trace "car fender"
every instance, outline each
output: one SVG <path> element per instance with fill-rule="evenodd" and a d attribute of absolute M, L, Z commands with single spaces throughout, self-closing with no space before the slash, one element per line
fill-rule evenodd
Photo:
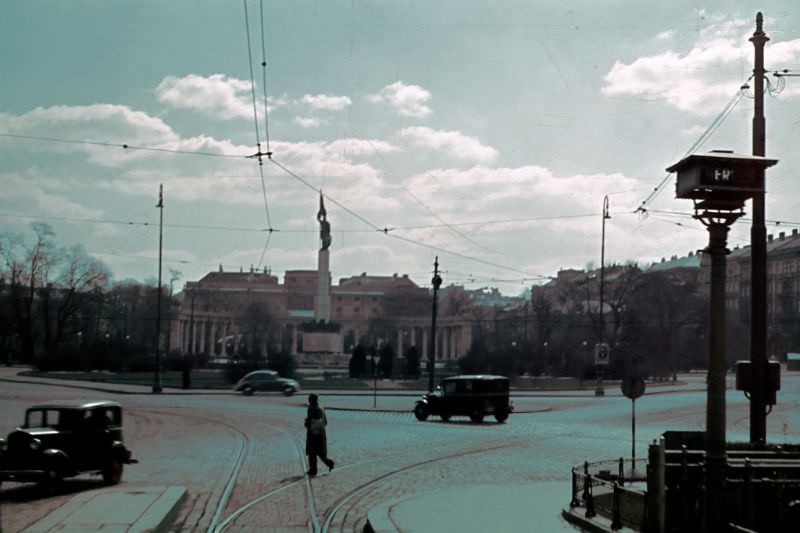
<path fill-rule="evenodd" d="M 124 464 L 135 464 L 139 461 L 131 458 L 132 454 L 130 450 L 125 446 L 123 442 L 119 441 L 114 441 L 111 445 L 110 456 L 118 460 Z"/>
<path fill-rule="evenodd" d="M 71 460 L 67 453 L 62 450 L 53 448 L 49 448 L 44 450 L 42 453 L 43 463 L 53 469 L 59 472 L 64 473 L 72 471 Z"/>

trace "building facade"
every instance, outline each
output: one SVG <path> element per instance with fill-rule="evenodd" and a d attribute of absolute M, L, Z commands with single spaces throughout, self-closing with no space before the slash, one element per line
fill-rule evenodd
<path fill-rule="evenodd" d="M 406 275 L 378 276 L 363 274 L 342 279 L 330 288 L 331 326 L 341 333 L 336 347 L 321 347 L 316 342 L 314 333 L 326 329 L 324 324 L 314 328 L 318 295 L 318 272 L 314 270 L 290 270 L 285 272 L 283 284 L 277 277 L 266 271 L 226 272 L 220 267 L 219 272 L 211 272 L 198 281 L 186 283 L 181 295 L 181 304 L 172 331 L 171 345 L 185 354 L 204 354 L 212 358 L 234 357 L 255 350 L 264 354 L 268 345 L 285 348 L 302 362 L 341 363 L 347 359 L 355 345 L 391 344 L 396 354 L 403 355 L 410 346 L 415 346 L 426 361 L 431 348 L 431 290 L 419 286 Z M 448 296 L 440 295 L 435 352 L 437 361 L 452 361 L 464 355 L 471 345 L 474 320 L 467 307 L 451 305 Z M 268 326 L 269 332 L 259 336 L 253 334 L 259 320 Z"/>

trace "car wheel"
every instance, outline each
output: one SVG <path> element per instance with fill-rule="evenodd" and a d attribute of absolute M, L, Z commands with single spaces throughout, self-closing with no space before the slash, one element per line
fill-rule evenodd
<path fill-rule="evenodd" d="M 451 416 L 450 414 L 446 413 L 442 413 L 440 416 L 441 420 L 445 422 L 448 422 Z"/>
<path fill-rule="evenodd" d="M 283 389 L 283 394 L 286 396 L 292 396 L 295 392 L 295 391 L 294 387 L 288 386 Z"/>
<path fill-rule="evenodd" d="M 470 418 L 472 422 L 476 423 L 480 423 L 483 421 L 483 417 L 484 417 L 483 413 L 479 411 L 475 411 L 470 414 Z"/>
<path fill-rule="evenodd" d="M 505 422 L 509 415 L 509 413 L 510 412 L 502 410 L 504 411 L 499 411 L 494 414 L 495 418 L 497 422 L 501 423 Z"/>
<path fill-rule="evenodd" d="M 245 386 L 242 390 L 242 394 L 248 396 L 252 395 L 254 391 L 255 390 L 251 387 L 253 386 Z"/>
<path fill-rule="evenodd" d="M 45 470 L 44 477 L 41 482 L 44 487 L 51 490 L 57 488 L 60 484 L 63 478 L 59 470 L 55 468 L 51 467 Z"/>
<path fill-rule="evenodd" d="M 118 484 L 121 480 L 123 472 L 123 464 L 117 459 L 112 459 L 108 466 L 102 473 L 103 480 L 106 485 L 114 485 Z"/>
<path fill-rule="evenodd" d="M 426 420 L 429 414 L 427 407 L 423 404 L 417 404 L 414 409 L 414 413 L 418 421 L 422 421 Z"/>

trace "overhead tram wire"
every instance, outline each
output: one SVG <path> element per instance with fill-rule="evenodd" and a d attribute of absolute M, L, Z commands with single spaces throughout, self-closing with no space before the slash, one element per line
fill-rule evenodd
<path fill-rule="evenodd" d="M 260 268 L 269 245 L 272 234 L 272 229 L 266 185 L 263 170 L 263 154 L 271 159 L 271 153 L 269 148 L 268 125 L 267 121 L 267 151 L 262 153 L 257 111 L 251 40 L 250 35 L 250 21 L 247 0 L 243 0 L 248 57 L 248 63 L 250 75 L 252 104 L 257 149 L 257 153 L 252 156 L 257 158 L 258 162 L 259 173 L 265 212 L 265 219 L 269 232 L 257 266 Z M 260 1 L 261 27 L 262 55 L 262 65 L 264 69 L 263 80 L 264 105 L 265 121 L 268 113 L 266 85 L 266 53 L 263 23 L 263 5 Z"/>
<path fill-rule="evenodd" d="M 182 150 L 132 145 L 125 143 L 114 143 L 97 141 L 81 140 L 77 140 L 58 138 L 39 136 L 15 134 L 4 132 L 0 132 L 0 137 L 17 138 L 21 139 L 63 143 L 69 144 L 88 145 L 118 148 L 129 150 L 148 151 L 171 153 L 185 155 L 194 155 L 214 157 L 235 158 L 239 159 L 248 157 L 243 155 L 238 155 L 218 153 Z"/>
<path fill-rule="evenodd" d="M 155 226 L 156 222 L 94 218 L 84 218 L 5 212 L 0 211 L 0 217 L 47 220 L 94 224 L 109 224 L 146 227 Z M 273 232 L 278 233 L 317 233 L 317 230 L 305 229 L 255 228 L 228 226 L 219 226 L 195 224 L 165 223 L 163 227 L 181 229 L 259 233 Z M 516 222 L 523 222 L 543 220 L 552 220 L 593 217 L 598 215 L 592 214 L 588 215 L 570 215 L 560 216 L 486 221 L 466 222 L 456 224 L 463 225 L 512 224 Z M 436 224 L 432 225 L 409 226 L 363 229 L 346 229 L 336 230 L 340 233 L 373 233 L 377 231 L 384 233 L 390 233 L 394 231 L 400 231 L 420 229 L 437 229 L 444 226 Z M 782 221 L 766 221 L 776 225 L 800 225 L 800 222 Z M 635 214 L 632 212 L 622 212 L 611 215 L 628 214 Z"/>
<path fill-rule="evenodd" d="M 690 147 L 684 154 L 684 157 L 690 154 L 708 140 L 729 115 L 741 100 L 742 96 L 742 89 L 752 77 L 752 75 L 740 88 L 728 102 L 721 112 L 715 118 L 705 131 Z M 646 206 L 662 191 L 665 184 L 671 177 L 671 173 L 666 173 L 659 183 L 641 203 L 636 211 L 639 212 L 646 212 Z"/>
<path fill-rule="evenodd" d="M 458 257 L 486 265 L 523 274 L 530 277 L 535 277 L 544 279 L 548 277 L 536 274 L 532 274 L 515 268 L 474 257 L 435 246 L 420 242 L 391 233 L 388 227 L 381 228 L 356 212 L 348 208 L 335 199 L 324 193 L 315 187 L 305 179 L 278 162 L 273 158 L 269 158 L 270 161 L 291 176 L 313 190 L 357 219 L 361 221 L 376 231 L 398 240 L 421 247 Z"/>
<path fill-rule="evenodd" d="M 507 254 L 503 253 L 490 248 L 476 241 L 451 225 L 435 212 L 426 204 L 414 194 L 411 190 L 400 183 L 400 187 L 419 204 L 432 216 L 438 220 L 446 227 L 460 237 L 472 244 L 478 248 L 493 254 L 509 257 L 514 257 Z M 385 159 L 376 148 L 370 139 L 366 139 L 371 148 L 381 161 L 387 169 L 388 168 L 388 164 Z"/>
<path fill-rule="evenodd" d="M 264 104 L 265 136 L 268 157 L 271 153 L 270 145 L 269 114 L 267 88 L 267 71 L 266 40 L 264 28 L 264 17 L 263 0 L 259 0 L 261 38 L 262 60 L 261 64 L 262 68 L 262 85 Z"/>

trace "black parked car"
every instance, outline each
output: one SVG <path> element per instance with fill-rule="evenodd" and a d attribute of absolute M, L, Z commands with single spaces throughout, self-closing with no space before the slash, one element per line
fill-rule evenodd
<path fill-rule="evenodd" d="M 64 478 L 86 473 L 100 474 L 107 485 L 119 484 L 122 476 L 124 465 L 137 462 L 123 443 L 122 430 L 122 409 L 119 403 L 109 401 L 66 401 L 35 405 L 26 410 L 24 424 L 9 434 L 7 439 L 0 439 L 0 481 L 36 481 L 53 484 Z"/>
<path fill-rule="evenodd" d="M 507 377 L 495 375 L 460 375 L 444 379 L 433 393 L 426 394 L 415 403 L 414 414 L 418 420 L 426 420 L 429 415 L 439 415 L 443 421 L 449 420 L 451 416 L 469 416 L 472 421 L 477 423 L 481 422 L 486 415 L 493 415 L 498 422 L 504 422 L 512 411 L 513 407 L 509 399 L 509 381 Z"/>

